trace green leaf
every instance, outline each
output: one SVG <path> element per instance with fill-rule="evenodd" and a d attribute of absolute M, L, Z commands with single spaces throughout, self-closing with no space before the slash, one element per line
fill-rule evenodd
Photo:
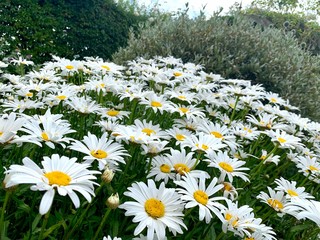
<path fill-rule="evenodd" d="M 32 223 L 32 231 L 33 233 L 36 228 L 42 216 L 43 215 L 38 214 L 35 218 L 33 222 Z"/>

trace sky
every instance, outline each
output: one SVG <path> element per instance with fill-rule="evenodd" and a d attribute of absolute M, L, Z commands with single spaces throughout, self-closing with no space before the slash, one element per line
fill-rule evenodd
<path fill-rule="evenodd" d="M 233 0 L 138 0 L 136 1 L 140 4 L 144 4 L 146 6 L 151 6 L 158 2 L 159 6 L 159 8 L 168 11 L 177 11 L 179 8 L 184 9 L 187 2 L 189 2 L 189 13 L 192 15 L 198 15 L 198 14 L 203 8 L 205 6 L 204 12 L 209 16 L 214 12 L 218 11 L 221 7 L 223 7 L 223 11 L 224 13 L 229 11 L 230 6 L 234 5 L 237 2 L 242 2 L 242 6 L 245 7 L 250 5 L 253 0 L 237 0 L 239 1 Z"/>

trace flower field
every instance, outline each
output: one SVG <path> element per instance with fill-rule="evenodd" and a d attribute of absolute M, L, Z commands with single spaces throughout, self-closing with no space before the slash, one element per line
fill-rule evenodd
<path fill-rule="evenodd" d="M 202 66 L 183 62 L 172 57 L 157 57 L 148 60 L 140 58 L 129 62 L 124 66 L 89 57 L 84 60 L 72 60 L 56 57 L 38 67 L 21 57 L 7 62 L 0 62 L 0 141 L 1 161 L 0 176 L 3 182 L 0 197 L 0 239 L 156 239 L 240 239 L 251 240 L 274 239 L 318 239 L 320 234 L 320 124 L 298 114 L 299 110 L 277 94 L 266 91 L 261 85 L 252 85 L 250 81 L 235 79 L 224 79 L 219 75 L 205 72 Z"/>

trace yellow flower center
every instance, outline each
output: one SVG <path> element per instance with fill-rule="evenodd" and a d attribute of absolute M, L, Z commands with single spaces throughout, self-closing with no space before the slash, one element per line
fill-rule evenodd
<path fill-rule="evenodd" d="M 179 109 L 182 113 L 186 114 L 189 110 L 189 109 L 184 107 L 180 107 Z"/>
<path fill-rule="evenodd" d="M 179 95 L 178 98 L 182 100 L 186 100 L 186 97 L 182 95 Z"/>
<path fill-rule="evenodd" d="M 165 205 L 162 203 L 163 202 L 154 198 L 151 198 L 147 200 L 144 205 L 145 210 L 149 216 L 155 219 L 163 217 L 165 213 Z"/>
<path fill-rule="evenodd" d="M 266 155 L 262 155 L 260 158 L 260 160 L 265 160 L 267 156 Z"/>
<path fill-rule="evenodd" d="M 309 168 L 311 171 L 319 171 L 319 169 L 312 165 L 310 165 Z"/>
<path fill-rule="evenodd" d="M 29 92 L 27 93 L 26 94 L 27 97 L 32 97 L 33 95 L 33 93 L 31 92 Z"/>
<path fill-rule="evenodd" d="M 109 71 L 110 71 L 110 67 L 106 65 L 102 65 L 101 67 L 106 70 Z"/>
<path fill-rule="evenodd" d="M 193 196 L 197 202 L 203 205 L 206 205 L 208 201 L 208 196 L 205 192 L 201 190 L 198 190 L 194 192 L 193 195 Z"/>
<path fill-rule="evenodd" d="M 273 103 L 276 103 L 277 101 L 277 99 L 276 98 L 272 98 L 269 100 Z"/>
<path fill-rule="evenodd" d="M 60 171 L 53 171 L 51 172 L 45 173 L 44 175 L 49 181 L 49 185 L 53 185 L 55 184 L 61 186 L 65 186 L 69 185 L 71 181 L 71 177 L 65 173 L 64 173 Z"/>
<path fill-rule="evenodd" d="M 176 134 L 176 139 L 179 141 L 184 141 L 186 137 L 184 135 L 180 134 Z"/>
<path fill-rule="evenodd" d="M 156 132 L 153 130 L 149 128 L 144 128 L 143 130 L 142 128 L 142 132 L 148 135 L 149 136 L 151 136 L 151 134 L 155 134 Z"/>
<path fill-rule="evenodd" d="M 46 132 L 42 132 L 41 135 L 42 139 L 46 141 L 49 141 L 50 140 L 48 134 Z"/>
<path fill-rule="evenodd" d="M 205 151 L 209 149 L 209 148 L 206 144 L 202 144 L 201 147 L 199 147 L 199 144 L 196 144 L 196 147 L 200 148 L 203 150 Z"/>
<path fill-rule="evenodd" d="M 212 131 L 211 133 L 210 131 L 211 135 L 213 135 L 217 138 L 223 138 L 223 135 L 220 133 L 216 131 Z"/>
<path fill-rule="evenodd" d="M 156 101 L 152 101 L 151 104 L 152 107 L 162 107 L 162 104 L 160 102 Z"/>
<path fill-rule="evenodd" d="M 190 172 L 190 168 L 185 164 L 181 163 L 178 163 L 174 165 L 174 168 L 177 173 L 181 175 L 184 175 L 184 173 Z"/>
<path fill-rule="evenodd" d="M 160 167 L 160 171 L 164 173 L 170 173 L 171 171 L 171 170 L 170 166 L 166 164 L 162 164 Z"/>
<path fill-rule="evenodd" d="M 61 101 L 66 99 L 67 97 L 64 95 L 59 95 L 55 97 L 60 100 L 61 100 Z"/>
<path fill-rule="evenodd" d="M 225 218 L 228 222 L 233 216 L 231 215 L 233 214 L 228 213 L 226 213 Z"/>
<path fill-rule="evenodd" d="M 3 132 L 0 132 L 0 136 L 4 135 L 3 134 Z"/>
<path fill-rule="evenodd" d="M 249 128 L 245 127 L 244 127 L 244 130 L 250 133 L 254 132 Z"/>
<path fill-rule="evenodd" d="M 287 193 L 292 197 L 294 197 L 299 196 L 297 192 L 293 190 L 289 189 L 288 191 L 287 189 Z"/>
<path fill-rule="evenodd" d="M 283 138 L 279 137 L 276 139 L 281 143 L 285 143 L 287 140 Z"/>
<path fill-rule="evenodd" d="M 283 205 L 279 200 L 270 198 L 270 199 L 267 200 L 268 204 L 276 210 L 279 209 L 281 209 L 279 210 L 283 209 L 284 206 Z"/>
<path fill-rule="evenodd" d="M 225 218 L 228 222 L 229 221 L 233 218 L 233 215 L 229 213 L 228 212 L 225 216 Z M 233 223 L 231 223 L 234 228 L 238 223 L 239 218 L 237 217 L 238 218 L 234 218 L 236 219 L 231 222 Z"/>
<path fill-rule="evenodd" d="M 175 72 L 172 74 L 176 77 L 178 77 L 182 75 L 182 73 L 180 72 Z"/>
<path fill-rule="evenodd" d="M 108 156 L 107 152 L 104 151 L 99 149 L 100 150 L 93 150 L 89 153 L 94 157 L 100 159 L 106 158 Z"/>
<path fill-rule="evenodd" d="M 229 191 L 229 193 L 232 189 L 232 185 L 230 183 L 226 182 L 224 182 L 223 185 L 224 185 L 224 189 L 225 191 Z"/>
<path fill-rule="evenodd" d="M 221 168 L 228 172 L 233 172 L 234 169 L 233 168 L 231 165 L 225 162 L 220 162 L 219 165 Z"/>
<path fill-rule="evenodd" d="M 108 112 L 107 110 L 107 115 L 112 116 L 113 117 L 118 115 L 119 113 L 119 111 L 115 110 L 109 110 Z"/>
<path fill-rule="evenodd" d="M 74 68 L 74 66 L 70 65 L 66 65 L 68 66 L 64 66 L 69 70 L 75 69 Z"/>
<path fill-rule="evenodd" d="M 245 240 L 254 240 L 256 239 L 252 237 L 248 238 L 246 236 Z"/>

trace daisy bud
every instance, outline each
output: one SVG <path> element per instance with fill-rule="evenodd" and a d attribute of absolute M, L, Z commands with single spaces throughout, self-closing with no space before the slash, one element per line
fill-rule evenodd
<path fill-rule="evenodd" d="M 112 180 L 115 174 L 113 170 L 111 170 L 107 167 L 104 171 L 101 177 L 103 182 L 108 183 L 110 183 Z"/>
<path fill-rule="evenodd" d="M 116 209 L 119 205 L 120 204 L 119 197 L 118 193 L 114 194 L 113 194 L 107 199 L 106 204 L 109 208 L 114 209 Z"/>

